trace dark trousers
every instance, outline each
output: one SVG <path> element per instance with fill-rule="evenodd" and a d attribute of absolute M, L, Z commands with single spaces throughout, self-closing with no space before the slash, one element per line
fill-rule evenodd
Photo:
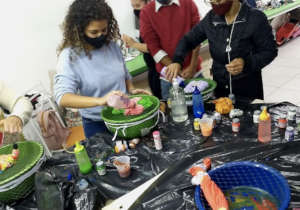
<path fill-rule="evenodd" d="M 107 129 L 105 124 L 104 121 L 93 121 L 89 119 L 85 118 L 82 118 L 82 120 L 85 136 L 87 138 L 89 138 L 93 136 L 97 133 L 101 133 L 108 132 L 108 129 Z"/>
<path fill-rule="evenodd" d="M 150 54 L 146 53 L 144 53 L 144 58 L 145 62 L 147 65 L 149 69 L 148 74 L 148 81 L 151 91 L 153 94 L 155 96 L 160 99 L 162 99 L 161 91 L 160 76 L 158 72 L 156 71 L 155 62 Z"/>

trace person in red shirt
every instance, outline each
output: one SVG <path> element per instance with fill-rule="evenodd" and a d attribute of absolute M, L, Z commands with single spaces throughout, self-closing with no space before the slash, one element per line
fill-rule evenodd
<path fill-rule="evenodd" d="M 193 0 L 155 0 L 146 5 L 142 10 L 140 14 L 140 30 L 141 36 L 147 45 L 149 51 L 156 63 L 156 69 L 159 73 L 165 65 L 166 66 L 172 63 L 172 59 L 177 45 L 180 39 L 200 21 L 198 10 Z M 199 55 L 199 45 L 185 58 L 183 65 L 183 70 L 181 76 L 186 79 L 188 79 L 196 76 L 199 69 L 201 69 Z M 168 98 L 171 78 L 173 77 L 172 72 L 167 70 L 167 78 L 161 78 L 161 85 L 162 97 L 165 101 Z"/>

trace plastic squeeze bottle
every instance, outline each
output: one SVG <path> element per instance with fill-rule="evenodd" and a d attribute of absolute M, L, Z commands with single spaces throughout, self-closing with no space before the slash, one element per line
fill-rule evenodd
<path fill-rule="evenodd" d="M 77 163 L 79 167 L 79 169 L 82 174 L 86 174 L 90 172 L 92 168 L 92 165 L 89 158 L 87 153 L 86 150 L 83 145 L 82 145 L 78 142 L 76 142 L 76 145 L 74 150 Z"/>
<path fill-rule="evenodd" d="M 196 86 L 195 88 L 192 96 L 193 106 L 193 113 L 195 118 L 202 118 L 203 115 L 205 111 L 204 108 L 204 106 L 201 92 L 199 90 Z"/>
<path fill-rule="evenodd" d="M 259 117 L 258 134 L 258 139 L 259 141 L 264 143 L 272 141 L 271 140 L 271 118 L 269 113 L 268 113 L 266 108 L 265 107 Z"/>

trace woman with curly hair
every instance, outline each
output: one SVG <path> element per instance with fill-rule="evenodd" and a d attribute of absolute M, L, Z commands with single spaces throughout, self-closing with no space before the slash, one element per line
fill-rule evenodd
<path fill-rule="evenodd" d="M 104 0 L 75 0 L 70 6 L 63 25 L 63 40 L 58 49 L 59 54 L 57 68 L 58 73 L 55 77 L 55 83 L 54 88 L 55 98 L 58 104 L 63 107 L 78 108 L 82 117 L 85 136 L 88 138 L 95 134 L 106 130 L 105 125 L 100 115 L 102 109 L 107 103 L 107 99 L 113 94 L 121 95 L 125 93 L 136 94 L 142 93 L 149 94 L 147 91 L 135 89 L 131 81 L 131 77 L 125 65 L 120 48 L 116 43 L 121 38 L 117 22 L 114 17 L 111 9 Z"/>

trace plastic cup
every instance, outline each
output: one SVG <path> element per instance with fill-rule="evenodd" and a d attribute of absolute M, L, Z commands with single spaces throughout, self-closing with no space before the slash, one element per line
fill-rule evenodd
<path fill-rule="evenodd" d="M 131 171 L 130 164 L 130 157 L 128 156 L 118 156 L 120 157 L 116 157 L 113 162 L 113 165 L 117 168 L 119 175 L 121 178 L 125 178 L 129 176 Z"/>
<path fill-rule="evenodd" d="M 213 125 L 213 119 L 209 118 L 203 118 L 198 122 L 200 122 L 200 126 L 201 132 L 204 137 L 208 137 L 212 135 Z"/>

